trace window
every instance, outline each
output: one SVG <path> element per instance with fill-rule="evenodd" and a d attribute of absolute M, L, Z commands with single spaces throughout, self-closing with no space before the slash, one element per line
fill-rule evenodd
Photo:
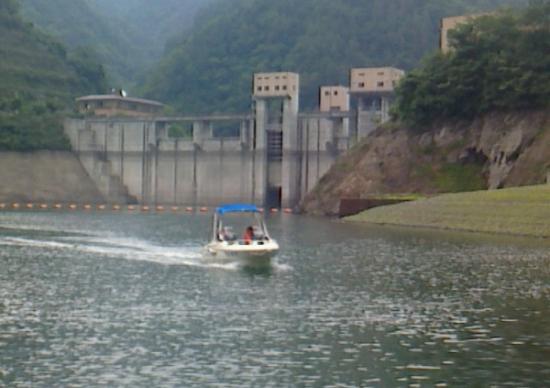
<path fill-rule="evenodd" d="M 365 86 L 365 82 L 361 82 L 357 85 L 361 88 L 364 88 Z"/>
<path fill-rule="evenodd" d="M 384 83 L 385 82 L 381 81 L 377 83 L 377 86 L 380 87 L 384 87 Z"/>
<path fill-rule="evenodd" d="M 382 72 L 379 72 L 377 74 L 380 76 L 382 76 L 386 73 Z"/>
<path fill-rule="evenodd" d="M 325 91 L 325 96 L 329 96 L 330 94 L 330 92 L 329 91 Z"/>
<path fill-rule="evenodd" d="M 262 86 L 258 86 L 257 89 L 257 91 L 262 91 Z"/>
<path fill-rule="evenodd" d="M 362 73 L 358 73 L 358 76 L 363 77 L 365 76 L 365 74 L 363 71 Z"/>
<path fill-rule="evenodd" d="M 338 91 L 335 90 L 334 93 L 335 97 L 336 96 L 338 95 Z"/>
<path fill-rule="evenodd" d="M 265 91 L 269 91 L 270 89 L 270 87 L 269 86 L 265 86 Z"/>
<path fill-rule="evenodd" d="M 279 91 L 280 90 L 280 86 L 278 85 L 276 85 L 275 88 L 276 91 Z"/>
<path fill-rule="evenodd" d="M 283 85 L 282 89 L 283 87 L 283 91 L 284 89 L 286 92 L 287 88 L 287 85 Z"/>

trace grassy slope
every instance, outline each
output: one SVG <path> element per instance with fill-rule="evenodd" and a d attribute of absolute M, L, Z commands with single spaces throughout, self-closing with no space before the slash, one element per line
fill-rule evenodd
<path fill-rule="evenodd" d="M 446 194 L 427 199 L 390 206 L 376 208 L 345 219 L 349 221 L 408 226 L 415 226 L 481 232 L 521 235 L 550 238 L 550 185 L 540 185 L 489 191 L 483 191 L 455 194 Z"/>

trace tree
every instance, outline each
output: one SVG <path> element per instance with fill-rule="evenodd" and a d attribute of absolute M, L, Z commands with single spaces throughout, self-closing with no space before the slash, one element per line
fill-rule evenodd
<path fill-rule="evenodd" d="M 447 54 L 438 53 L 427 58 L 422 65 L 403 79 L 397 90 L 397 106 L 394 112 L 399 119 L 414 125 L 425 125 L 437 119 L 456 118 L 469 118 L 494 110 L 537 108 L 548 106 L 550 102 L 550 30 L 548 22 L 549 6 L 547 0 L 539 4 L 532 4 L 523 11 L 504 11 L 495 15 L 482 16 L 451 31 L 450 36 L 451 51 Z"/>

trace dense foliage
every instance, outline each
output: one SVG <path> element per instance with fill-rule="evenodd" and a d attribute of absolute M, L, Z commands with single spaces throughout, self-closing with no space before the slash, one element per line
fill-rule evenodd
<path fill-rule="evenodd" d="M 145 61 L 147 54 L 127 38 L 130 36 L 125 25 L 112 22 L 97 13 L 83 0 L 21 0 L 22 6 L 22 16 L 26 19 L 31 21 L 43 31 L 61 41 L 71 50 L 79 48 L 94 53 L 104 65 L 109 75 L 112 86 L 118 86 L 135 77 L 141 64 Z"/>
<path fill-rule="evenodd" d="M 21 0 L 23 16 L 41 29 L 57 38 L 71 49 L 82 47 L 95 53 L 104 65 L 110 80 L 110 86 L 131 89 L 146 70 L 161 58 L 166 40 L 190 25 L 197 9 L 207 3 L 209 0 L 116 0 Z"/>
<path fill-rule="evenodd" d="M 251 73 L 262 71 L 292 71 L 301 73 L 302 105 L 309 109 L 316 106 L 319 86 L 325 84 L 348 84 L 348 68 L 370 66 L 394 66 L 406 69 L 416 66 L 421 57 L 438 46 L 440 17 L 482 9 L 490 9 L 503 4 L 522 4 L 523 0 L 449 0 L 445 1 L 375 0 L 364 1 L 352 0 L 225 0 L 215 4 L 199 14 L 191 34 L 171 43 L 171 49 L 148 80 L 145 90 L 149 97 L 171 103 L 179 110 L 189 112 L 226 111 L 244 110 L 250 105 Z"/>
<path fill-rule="evenodd" d="M 79 51 L 68 54 L 63 46 L 43 33 L 37 31 L 20 19 L 16 2 L 12 0 L 0 0 L 0 150 L 64 149 L 69 146 L 62 132 L 61 114 L 66 107 L 72 106 L 74 97 L 87 93 L 100 92 L 106 88 L 104 70 L 88 53 Z"/>
<path fill-rule="evenodd" d="M 544 107 L 550 105 L 550 0 L 534 1 L 525 11 L 510 11 L 480 17 L 452 31 L 450 35 L 452 50 L 446 54 L 439 53 L 431 56 L 417 69 L 409 73 L 399 86 L 396 113 L 397 117 L 403 121 L 416 125 L 428 124 L 438 119 L 457 118 L 469 118 L 493 110 L 506 110 Z"/>

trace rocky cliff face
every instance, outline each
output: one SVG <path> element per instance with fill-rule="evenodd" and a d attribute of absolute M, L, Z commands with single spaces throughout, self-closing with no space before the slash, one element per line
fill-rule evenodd
<path fill-rule="evenodd" d="M 414 131 L 409 128 L 387 126 L 379 128 L 338 161 L 320 181 L 316 188 L 301 202 L 301 210 L 311 214 L 336 215 L 341 198 L 362 198 L 383 194 L 409 193 L 430 194 L 473 190 L 488 188 L 492 189 L 541 183 L 545 182 L 550 166 L 550 111 L 530 111 L 529 112 L 493 113 L 469 122 L 451 122 L 439 123 L 422 132 Z"/>

